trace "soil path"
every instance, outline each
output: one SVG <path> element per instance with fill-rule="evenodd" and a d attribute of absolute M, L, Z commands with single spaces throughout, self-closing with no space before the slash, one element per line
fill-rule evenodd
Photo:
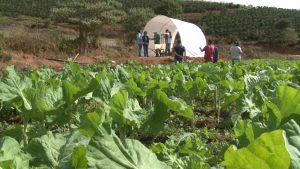
<path fill-rule="evenodd" d="M 13 53 L 11 59 L 8 61 L 4 61 L 0 59 L 0 70 L 4 70 L 7 66 L 12 65 L 19 68 L 31 68 L 35 69 L 47 66 L 47 67 L 51 67 L 55 69 L 59 69 L 63 67 L 64 66 L 64 62 L 68 60 L 67 58 L 63 59 L 41 58 L 28 54 Z M 129 62 L 127 61 L 136 61 L 142 64 L 148 65 L 149 64 L 166 64 L 174 62 L 174 58 L 170 56 L 158 57 L 147 57 L 129 56 L 131 57 L 126 57 L 110 59 L 114 62 L 118 64 L 125 64 Z M 78 56 L 75 61 L 76 63 L 84 65 L 85 64 L 92 64 L 101 63 L 104 59 L 103 57 L 99 56 Z M 203 58 L 188 58 L 189 61 L 194 62 L 203 62 Z M 300 55 L 296 54 L 298 55 L 287 55 L 289 59 L 290 58 L 296 59 L 300 59 Z M 229 56 L 220 56 L 221 61 L 222 60 L 229 60 Z M 74 59 L 72 56 L 70 59 Z"/>
<path fill-rule="evenodd" d="M 33 55 L 25 54 L 14 53 L 13 52 L 12 57 L 9 61 L 0 61 L 0 69 L 4 70 L 6 66 L 13 65 L 19 68 L 31 68 L 35 69 L 40 68 L 46 66 L 51 67 L 57 69 L 61 68 L 64 66 L 64 62 L 68 60 L 67 58 L 65 59 L 40 58 L 38 58 Z M 174 62 L 174 61 L 173 57 L 169 56 L 159 57 L 145 57 L 131 56 L 124 58 L 126 57 L 112 59 L 112 61 L 118 64 L 125 64 L 129 62 L 127 61 L 136 61 L 142 64 L 166 64 Z M 87 57 L 89 56 L 78 56 L 75 61 L 76 63 L 84 65 L 85 64 L 90 64 L 101 63 L 104 59 L 103 57 L 99 56 Z M 198 62 L 202 62 L 203 58 L 189 58 L 189 60 Z M 69 58 L 72 59 L 74 58 Z"/>

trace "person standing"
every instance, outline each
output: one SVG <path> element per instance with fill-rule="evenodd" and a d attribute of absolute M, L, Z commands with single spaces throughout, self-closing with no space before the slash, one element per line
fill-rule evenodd
<path fill-rule="evenodd" d="M 161 56 L 161 52 L 160 49 L 161 51 L 160 42 L 160 35 L 156 32 L 154 32 L 154 36 L 153 40 L 154 38 L 154 42 L 156 57 L 157 57 Z"/>
<path fill-rule="evenodd" d="M 235 41 L 231 47 L 230 48 L 230 52 L 233 66 L 235 63 L 236 62 L 240 62 L 241 60 L 241 54 L 243 53 L 241 48 L 239 44 L 239 42 Z"/>
<path fill-rule="evenodd" d="M 148 50 L 149 42 L 149 38 L 147 34 L 147 31 L 144 31 L 144 36 L 143 34 L 142 40 L 143 44 L 144 56 L 148 57 Z"/>
<path fill-rule="evenodd" d="M 213 62 L 213 57 L 215 48 L 213 44 L 212 45 L 212 40 L 209 39 L 208 42 L 208 44 L 203 48 L 200 47 L 200 49 L 203 53 L 203 51 L 205 52 L 204 57 L 204 61 L 207 62 Z"/>
<path fill-rule="evenodd" d="M 182 62 L 185 58 L 185 51 L 186 53 L 185 47 L 181 44 L 181 40 L 179 38 L 177 42 L 177 43 L 173 50 L 174 51 L 174 55 L 175 61 Z"/>
<path fill-rule="evenodd" d="M 141 31 L 138 31 L 137 36 L 138 51 L 138 56 L 141 56 L 142 44 L 143 44 L 142 35 Z"/>
<path fill-rule="evenodd" d="M 171 51 L 170 52 L 171 48 L 170 50 L 171 44 L 171 40 L 172 38 L 171 33 L 167 28 L 166 30 L 165 38 L 166 46 L 166 55 L 170 55 Z"/>
<path fill-rule="evenodd" d="M 218 62 L 219 54 L 219 50 L 217 46 L 215 44 L 214 46 L 214 50 L 213 59 L 213 63 L 217 63 Z"/>

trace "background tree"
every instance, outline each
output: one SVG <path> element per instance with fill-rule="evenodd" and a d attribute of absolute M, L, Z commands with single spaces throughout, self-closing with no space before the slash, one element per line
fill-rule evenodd
<path fill-rule="evenodd" d="M 71 1 L 61 2 L 57 7 L 52 10 L 52 19 L 57 22 L 66 22 L 78 25 L 79 27 L 79 35 L 78 39 L 80 52 L 85 53 L 87 48 L 88 40 L 89 35 L 95 35 L 95 32 L 99 31 L 103 25 L 108 24 L 113 24 L 121 21 L 125 14 L 122 10 L 122 5 L 120 2 L 113 0 L 69 0 Z"/>
<path fill-rule="evenodd" d="M 281 32 L 281 37 L 279 42 L 284 46 L 293 45 L 297 44 L 298 40 L 299 42 L 299 38 L 298 34 L 294 28 L 291 28 L 289 27 L 287 28 Z"/>
<path fill-rule="evenodd" d="M 288 19 L 285 18 L 281 19 L 275 23 L 275 28 L 279 30 L 283 30 L 286 29 L 291 26 L 291 21 Z"/>
<path fill-rule="evenodd" d="M 133 41 L 136 37 L 137 30 L 138 31 L 143 29 L 143 28 L 149 20 L 151 18 L 155 15 L 153 10 L 149 8 L 133 8 L 128 11 L 127 15 L 124 20 L 123 23 L 124 30 L 127 32 L 127 39 L 129 43 L 132 43 L 132 39 Z"/>
<path fill-rule="evenodd" d="M 176 0 L 162 0 L 160 1 L 159 1 L 158 5 L 154 7 L 154 10 L 156 14 L 158 14 L 165 15 L 170 17 L 175 16 L 179 14 L 183 13 L 183 8 L 181 4 Z"/>
<path fill-rule="evenodd" d="M 297 43 L 299 39 L 298 37 L 298 33 L 297 32 L 293 27 L 290 20 L 284 18 L 275 23 L 275 32 L 274 30 L 275 36 L 273 42 L 280 45 L 280 46 L 285 47 L 289 45 L 293 45 Z"/>

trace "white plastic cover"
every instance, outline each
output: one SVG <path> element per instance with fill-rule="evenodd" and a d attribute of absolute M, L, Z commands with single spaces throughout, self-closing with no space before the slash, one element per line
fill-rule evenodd
<path fill-rule="evenodd" d="M 185 47 L 186 51 L 186 56 L 193 57 L 204 57 L 204 52 L 200 51 L 199 47 L 203 48 L 206 44 L 206 40 L 205 36 L 202 31 L 199 27 L 191 23 L 185 22 L 180 20 L 167 17 L 162 15 L 158 15 L 151 19 L 146 25 L 143 31 L 147 31 L 148 33 L 149 38 L 152 39 L 154 35 L 154 32 L 157 32 L 159 35 L 164 34 L 167 28 L 171 33 L 172 34 L 171 47 L 172 50 L 175 39 L 176 35 L 179 34 L 182 44 Z M 155 56 L 154 47 L 154 41 L 150 39 L 149 48 L 149 56 Z"/>

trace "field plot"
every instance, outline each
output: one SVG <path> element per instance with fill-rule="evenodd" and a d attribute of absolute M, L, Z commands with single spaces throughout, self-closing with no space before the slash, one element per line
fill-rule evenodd
<path fill-rule="evenodd" d="M 227 62 L 221 62 L 217 64 L 185 63 L 160 65 L 143 65 L 133 61 L 125 65 L 105 63 L 85 66 L 80 66 L 72 62 L 67 62 L 59 72 L 49 68 L 19 72 L 12 66 L 6 68 L 0 80 L 0 99 L 1 103 L 0 116 L 0 168 L 61 168 L 154 169 L 194 169 L 215 167 L 220 168 L 268 168 L 279 169 L 300 167 L 299 161 L 300 145 L 298 140 L 300 128 L 300 95 L 299 84 L 300 62 L 296 61 L 261 60 L 253 60 L 234 65 Z"/>

